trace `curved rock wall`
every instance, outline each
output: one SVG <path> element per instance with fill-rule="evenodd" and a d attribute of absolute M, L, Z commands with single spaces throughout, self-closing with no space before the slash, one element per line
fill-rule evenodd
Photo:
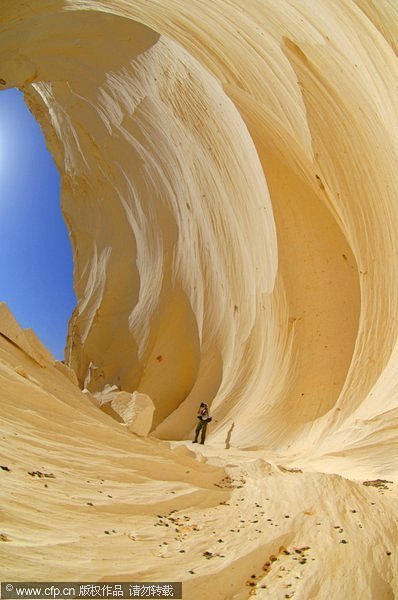
<path fill-rule="evenodd" d="M 244 600 L 254 593 L 260 598 L 398 598 L 397 462 L 398 400 L 397 367 L 397 204 L 396 3 L 392 0 L 63 0 L 5 0 L 0 7 L 0 86 L 18 86 L 42 127 L 62 178 L 62 207 L 73 244 L 77 305 L 70 321 L 66 364 L 56 362 L 30 330 L 21 330 L 6 307 L 0 304 L 0 499 L 2 519 L 0 538 L 0 578 L 4 581 L 182 581 L 184 599 Z M 205 446 L 190 443 L 198 402 L 211 402 L 212 421 Z M 99 411 L 104 389 L 111 401 Z M 145 437 L 155 405 L 152 433 Z"/>
<path fill-rule="evenodd" d="M 286 452 L 319 455 L 380 444 L 380 454 L 371 459 L 378 463 L 397 438 L 386 434 L 397 414 L 397 398 L 393 375 L 396 370 L 397 307 L 396 100 L 393 83 L 397 72 L 393 44 L 394 4 L 346 0 L 309 3 L 295 0 L 250 2 L 220 0 L 216 2 L 163 0 L 150 3 L 130 0 L 48 1 L 39 11 L 21 2 L 9 3 L 4 12 L 1 39 L 2 73 L 6 86 L 20 86 L 43 128 L 62 176 L 62 205 L 74 248 L 77 306 L 70 323 L 67 358 L 83 385 L 95 393 L 108 384 L 150 395 L 155 404 L 155 435 L 171 439 L 188 437 L 198 401 L 209 400 L 214 417 L 210 440 L 222 443 L 233 422 L 235 443 L 243 448 L 260 445 Z"/>

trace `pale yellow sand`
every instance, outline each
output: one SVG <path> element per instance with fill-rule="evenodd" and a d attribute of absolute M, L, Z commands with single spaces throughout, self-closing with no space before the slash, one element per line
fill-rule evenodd
<path fill-rule="evenodd" d="M 19 86 L 43 130 L 62 177 L 62 207 L 72 240 L 78 303 L 70 323 L 65 364 L 57 364 L 31 331 L 23 332 L 4 306 L 0 307 L 1 480 L 0 579 L 117 580 L 183 580 L 185 599 L 264 597 L 268 598 L 373 599 L 398 597 L 397 514 L 398 397 L 397 374 L 398 257 L 396 44 L 398 16 L 394 0 L 186 0 L 50 0 L 40 3 L 6 0 L 0 10 L 1 87 Z M 151 436 L 139 439 L 93 404 L 90 397 L 107 385 L 150 396 L 156 408 Z M 191 445 L 197 405 L 208 400 L 213 418 L 205 447 Z M 390 482 L 377 487 L 362 482 L 379 479 Z"/>

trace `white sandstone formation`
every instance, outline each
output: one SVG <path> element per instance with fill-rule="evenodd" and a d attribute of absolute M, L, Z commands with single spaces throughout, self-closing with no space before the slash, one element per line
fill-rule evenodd
<path fill-rule="evenodd" d="M 33 360 L 42 367 L 48 362 L 54 362 L 54 358 L 37 337 L 31 329 L 22 329 L 17 322 L 7 306 L 4 302 L 0 302 L 0 335 L 1 335 L 23 351 Z"/>
<path fill-rule="evenodd" d="M 0 376 L 2 435 L 1 507 L 1 580 L 183 581 L 184 599 L 299 598 L 373 599 L 398 597 L 397 571 L 398 332 L 397 75 L 397 4 L 393 0 L 98 0 L 3 0 L 0 9 L 0 86 L 19 87 L 42 128 L 62 179 L 62 210 L 73 242 L 76 307 L 70 320 L 65 361 L 76 374 L 79 385 L 20 329 L 4 306 L 0 310 Z M 89 398 L 114 385 L 128 412 L 134 391 L 151 398 L 155 408 L 149 437 L 138 437 L 97 408 Z M 190 444 L 199 401 L 208 401 L 213 418 L 205 447 Z"/>
<path fill-rule="evenodd" d="M 55 361 L 54 366 L 67 377 L 76 385 L 78 385 L 78 381 L 75 372 L 69 367 L 61 361 Z"/>
<path fill-rule="evenodd" d="M 153 415 L 155 408 L 152 400 L 146 395 L 136 391 L 132 394 L 120 390 L 115 386 L 104 387 L 104 391 L 93 394 L 99 403 L 99 408 L 117 420 L 124 423 L 130 431 L 140 436 L 147 436 L 152 427 Z"/>

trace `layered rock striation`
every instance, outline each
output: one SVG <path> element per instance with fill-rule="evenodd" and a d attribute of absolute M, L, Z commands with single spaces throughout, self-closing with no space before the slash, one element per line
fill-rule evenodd
<path fill-rule="evenodd" d="M 87 433 L 95 451 L 104 457 L 109 442 L 108 468 L 120 470 L 130 444 L 139 461 L 152 456 L 146 475 L 154 498 L 170 504 L 156 484 L 156 464 L 164 449 L 173 476 L 184 489 L 182 465 L 195 465 L 190 451 L 159 440 L 185 440 L 191 435 L 198 403 L 206 399 L 214 416 L 207 440 L 213 448 L 236 448 L 235 463 L 245 465 L 252 456 L 255 466 L 242 468 L 259 503 L 273 477 L 285 491 L 287 506 L 300 505 L 294 535 L 284 530 L 279 546 L 314 534 L 302 514 L 317 514 L 303 499 L 311 486 L 320 490 L 317 505 L 322 516 L 329 514 L 325 489 L 336 501 L 336 518 L 343 518 L 342 496 L 356 499 L 365 512 L 373 495 L 353 480 L 396 477 L 398 408 L 397 369 L 397 192 L 396 7 L 392 1 L 340 0 L 299 1 L 173 0 L 52 0 L 38 4 L 7 0 L 0 12 L 1 87 L 19 86 L 42 128 L 62 178 L 62 207 L 74 251 L 74 283 L 78 302 L 69 324 L 65 362 L 76 374 L 80 387 L 100 395 L 106 386 L 115 386 L 124 394 L 147 394 L 155 406 L 150 440 L 137 440 L 91 404 L 62 365 L 54 369 L 42 348 L 40 361 L 33 365 L 35 383 L 17 380 L 37 396 L 34 438 L 39 446 L 44 414 L 51 420 L 52 405 L 61 407 L 67 416 L 69 403 L 113 435 Z M 360 568 L 357 582 L 350 578 L 346 593 L 391 596 L 397 593 L 390 557 L 372 526 L 361 548 L 381 546 L 371 574 Z M 29 333 L 10 349 L 18 327 L 8 315 L 2 328 L 3 390 L 9 400 L 17 366 L 29 352 Z M 230 555 L 248 568 L 272 547 L 271 542 L 253 542 L 242 551 L 231 542 Z M 396 509 L 388 499 L 375 522 L 393 544 Z M 320 571 L 315 571 L 312 585 L 305 579 L 306 597 L 329 597 L 334 577 L 322 588 Z M 206 486 L 210 488 L 228 462 L 209 451 Z M 200 479 L 191 482 L 192 502 L 181 501 L 180 509 L 202 501 L 217 504 L 214 494 L 200 489 Z M 280 471 L 279 462 L 296 469 L 323 472 L 303 477 L 300 503 L 294 490 L 298 471 Z M 200 578 L 188 588 L 193 598 L 209 592 L 211 583 Z M 229 597 L 244 597 L 239 578 L 226 568 L 233 584 Z M 39 368 L 52 371 L 54 393 L 37 374 Z M 212 581 L 224 596 L 222 567 L 216 566 Z M 69 431 L 58 461 L 74 453 Z M 164 574 L 157 561 L 143 573 Z M 174 576 L 190 577 L 177 560 Z M 127 566 L 106 573 L 129 576 Z M 276 507 L 279 486 L 270 483 Z M 332 555 L 332 545 L 322 554 L 325 558 Z M 29 412 L 19 416 L 29 424 Z M 41 394 L 47 396 L 41 413 Z M 339 559 L 334 568 L 342 575 Z"/>

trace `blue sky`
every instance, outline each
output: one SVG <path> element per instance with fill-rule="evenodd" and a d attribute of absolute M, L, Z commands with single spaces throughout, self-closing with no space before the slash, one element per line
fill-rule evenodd
<path fill-rule="evenodd" d="M 22 327 L 31 327 L 57 359 L 63 359 L 67 330 L 67 324 L 76 303 L 73 287 L 73 268 L 71 247 L 68 234 L 60 209 L 60 178 L 52 158 L 45 145 L 44 137 L 38 124 L 24 103 L 23 95 L 18 89 L 0 91 L 0 300 L 6 303 Z"/>

